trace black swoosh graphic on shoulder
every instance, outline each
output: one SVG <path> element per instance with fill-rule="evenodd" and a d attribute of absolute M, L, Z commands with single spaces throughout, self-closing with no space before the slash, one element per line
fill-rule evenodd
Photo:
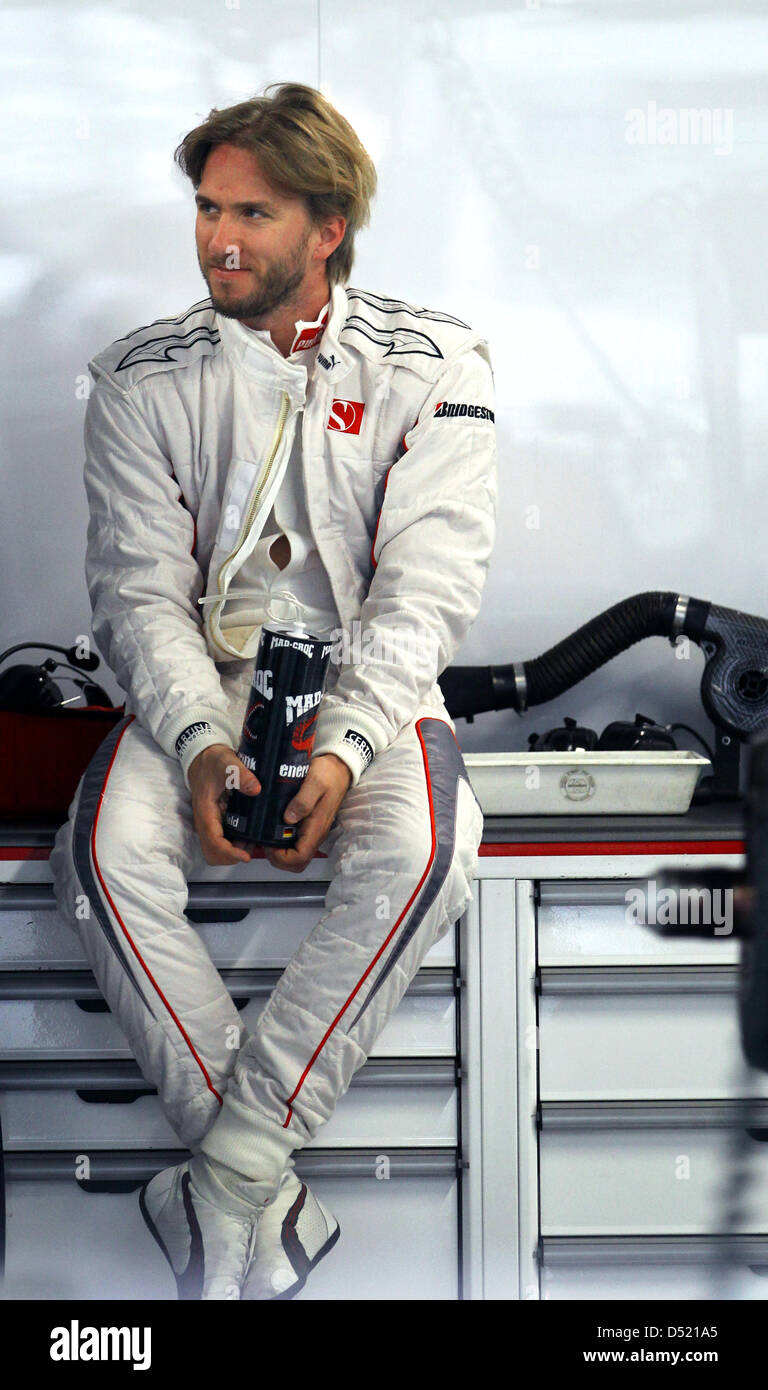
<path fill-rule="evenodd" d="M 442 359 L 443 355 L 438 346 L 430 336 L 422 331 L 406 327 L 380 328 L 370 323 L 360 315 L 354 314 L 347 318 L 342 329 L 342 333 L 355 331 L 360 333 L 371 341 L 385 348 L 383 357 L 412 355 L 416 354 L 438 359 Z"/>
<path fill-rule="evenodd" d="M 357 298 L 370 307 L 378 309 L 385 313 L 406 313 L 417 319 L 424 319 L 451 324 L 467 329 L 471 329 L 469 325 L 455 317 L 441 311 L 419 308 L 402 301 L 377 295 L 371 292 L 349 288 L 347 292 L 348 298 Z"/>
<path fill-rule="evenodd" d="M 215 345 L 221 340 L 218 331 L 206 325 L 199 325 L 185 334 L 179 335 L 168 333 L 160 337 L 143 342 L 129 349 L 113 370 L 117 372 L 142 363 L 179 361 L 170 354 L 176 351 L 183 352 L 201 341 Z"/>

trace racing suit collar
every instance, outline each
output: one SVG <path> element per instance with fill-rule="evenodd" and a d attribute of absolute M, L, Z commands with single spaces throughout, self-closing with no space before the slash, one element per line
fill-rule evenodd
<path fill-rule="evenodd" d="M 216 322 L 224 351 L 247 368 L 263 371 L 269 365 L 294 371 L 298 368 L 306 370 L 303 360 L 309 355 L 295 344 L 300 336 L 305 338 L 305 347 L 316 345 L 318 340 L 306 330 L 320 328 L 326 319 L 316 358 L 316 369 L 320 369 L 327 378 L 334 381 L 347 373 L 353 364 L 350 354 L 339 344 L 339 336 L 347 316 L 347 296 L 343 285 L 335 284 L 332 289 L 329 301 L 314 324 L 297 320 L 292 354 L 287 359 L 277 350 L 268 330 L 257 330 L 248 328 L 238 320 L 216 313 Z"/>
<path fill-rule="evenodd" d="M 353 355 L 340 342 L 340 335 L 347 319 L 349 311 L 347 294 L 343 285 L 337 283 L 332 288 L 331 293 L 329 317 L 316 358 L 316 375 L 324 374 L 327 380 L 334 383 L 349 373 L 354 365 Z"/>
<path fill-rule="evenodd" d="M 330 299 L 320 312 L 319 316 L 313 321 L 305 321 L 299 320 L 295 322 L 295 334 L 289 354 L 289 358 L 296 356 L 300 358 L 320 343 L 328 319 L 330 304 Z"/>

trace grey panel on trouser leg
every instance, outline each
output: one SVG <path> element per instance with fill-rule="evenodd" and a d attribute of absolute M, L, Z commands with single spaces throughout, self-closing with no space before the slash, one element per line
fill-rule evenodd
<path fill-rule="evenodd" d="M 349 1026 L 349 1031 L 356 1025 L 414 936 L 445 882 L 454 855 L 456 832 L 456 816 L 459 780 L 464 779 L 471 786 L 459 745 L 449 725 L 442 719 L 425 717 L 417 721 L 416 726 L 426 752 L 426 771 L 431 791 L 435 845 L 435 853 L 429 873 L 415 902 L 408 921 L 399 934 L 376 981 L 363 1004 Z"/>
<path fill-rule="evenodd" d="M 205 1139 L 204 1152 L 253 1178 L 260 1176 L 264 1163 L 263 1137 L 303 1147 L 327 1119 L 370 1050 L 368 1033 L 376 1033 L 403 991 L 411 957 L 432 942 L 437 915 L 443 911 L 443 900 L 456 870 L 467 862 L 466 832 L 460 814 L 459 783 L 464 780 L 472 797 L 471 785 L 454 732 L 444 717 L 426 715 L 416 719 L 389 759 L 383 756 L 370 780 L 376 793 L 370 798 L 362 785 L 351 794 L 348 820 L 340 819 L 340 835 L 332 838 L 332 882 L 325 903 L 329 909 L 293 957 L 238 1057 L 221 1112 Z M 374 918 L 369 892 L 371 872 L 388 879 L 390 890 L 407 898 L 396 924 L 383 929 Z M 392 786 L 404 811 L 404 824 L 391 815 L 388 805 Z M 376 802 L 386 814 L 386 844 L 377 840 Z M 351 905 L 355 918 L 347 926 L 343 914 Z M 352 1023 L 340 1026 L 361 1005 Z M 361 994 L 365 980 L 371 993 Z"/>
<path fill-rule="evenodd" d="M 135 990 L 153 1018 L 156 1016 L 134 975 L 131 965 L 118 938 L 101 898 L 101 891 L 92 869 L 90 855 L 90 838 L 107 771 L 120 739 L 135 716 L 131 715 L 120 721 L 98 748 L 85 772 L 73 828 L 72 841 L 73 858 L 78 877 L 85 890 L 104 936 Z"/>

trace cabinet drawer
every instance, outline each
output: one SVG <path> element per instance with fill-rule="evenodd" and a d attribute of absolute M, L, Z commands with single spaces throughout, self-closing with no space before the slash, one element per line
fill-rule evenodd
<path fill-rule="evenodd" d="M 736 964 L 739 959 L 739 944 L 730 934 L 704 937 L 662 936 L 658 930 L 632 920 L 632 905 L 635 900 L 626 896 L 630 889 L 641 889 L 649 895 L 648 881 L 618 880 L 591 882 L 562 880 L 542 882 L 539 886 L 540 901 L 537 909 L 538 959 L 541 965 L 596 964 L 607 962 L 615 964 Z M 715 899 L 715 915 L 721 917 L 717 904 Z"/>
<path fill-rule="evenodd" d="M 27 1181 L 9 1156 L 7 1190 L 7 1246 L 5 1299 L 79 1299 L 174 1300 L 177 1293 L 171 1272 L 140 1217 L 137 1192 L 87 1192 L 66 1176 Z M 337 1217 L 342 1231 L 338 1245 L 312 1276 L 300 1299 L 455 1299 L 457 1295 L 457 1181 L 447 1162 L 442 1173 L 417 1175 L 394 1168 L 388 1180 L 354 1176 L 326 1177 L 318 1164 L 305 1174 L 316 1192 Z"/>
<path fill-rule="evenodd" d="M 768 1280 L 757 1271 L 768 1267 L 768 1236 L 739 1240 L 739 1264 L 725 1269 L 716 1263 L 717 1249 L 707 1237 L 613 1238 L 547 1238 L 542 1242 L 541 1297 L 546 1300 L 710 1300 L 714 1299 L 765 1300 L 768 1295 Z M 658 1320 L 650 1313 L 643 1323 L 667 1326 L 671 1319 Z M 717 1346 L 715 1340 L 698 1342 L 695 1349 Z"/>
<path fill-rule="evenodd" d="M 359 1072 L 328 1123 L 320 1129 L 313 1143 L 320 1147 L 391 1146 L 455 1146 L 457 1142 L 457 1095 L 453 1080 L 454 1065 L 448 1061 L 426 1065 L 388 1063 L 391 1073 L 371 1062 Z M 12 1090 L 0 1096 L 0 1113 L 5 1151 L 25 1150 L 68 1149 L 83 1153 L 114 1148 L 174 1148 L 179 1140 L 165 1117 L 157 1096 L 115 1091 L 121 1101 L 96 1099 L 87 1090 Z"/>
<path fill-rule="evenodd" d="M 725 1097 L 733 1093 L 741 1073 L 741 1055 L 734 973 L 693 971 L 627 974 L 600 967 L 590 972 L 569 971 L 566 977 L 541 969 L 541 997 L 539 1005 L 540 1093 L 543 1099 L 667 1099 Z M 768 1075 L 755 1075 L 755 1084 L 761 1093 L 768 1094 Z"/>
<path fill-rule="evenodd" d="M 114 1017 L 109 1013 L 85 1011 L 72 999 L 0 1000 L 0 1059 L 103 1057 L 131 1057 L 131 1050 Z M 454 998 L 441 995 L 407 995 L 382 1031 L 370 1055 L 375 1057 L 398 1056 L 454 1056 L 456 1043 Z M 262 998 L 252 998 L 240 1012 L 245 1034 L 252 1030 L 266 1001 Z"/>
<path fill-rule="evenodd" d="M 377 1181 L 310 1178 L 312 1189 L 337 1217 L 342 1233 L 337 1249 L 319 1267 L 300 1297 L 311 1301 L 326 1300 L 342 1305 L 349 1300 L 456 1300 L 458 1296 L 458 1184 L 455 1177 L 413 1177 Z"/>
<path fill-rule="evenodd" d="M 204 941 L 215 964 L 220 967 L 256 967 L 282 969 L 316 925 L 324 909 L 325 883 L 265 885 L 267 884 L 191 884 L 188 917 Z M 84 968 L 87 963 L 77 932 L 55 908 L 51 885 L 0 885 L 0 968 L 35 968 L 42 965 L 70 969 Z M 425 959 L 425 965 L 448 966 L 455 964 L 455 929 L 451 929 L 432 948 Z M 253 906 L 252 900 L 257 892 L 261 900 Z M 230 920 L 215 920 L 225 914 Z M 300 893 L 288 892 L 299 887 Z"/>
<path fill-rule="evenodd" d="M 737 1105 L 665 1105 L 543 1106 L 540 1151 L 541 1234 L 563 1236 L 667 1234 L 710 1234 L 729 1229 L 724 1202 L 732 1170 L 734 1131 L 729 1125 L 739 1118 Z M 768 1232 L 768 1152 L 763 1142 L 744 1136 L 750 1178 L 743 1221 L 747 1231 Z"/>

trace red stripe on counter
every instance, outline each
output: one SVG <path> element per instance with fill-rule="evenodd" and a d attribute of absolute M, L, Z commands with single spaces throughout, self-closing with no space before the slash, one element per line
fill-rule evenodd
<path fill-rule="evenodd" d="M 621 853 L 633 854 L 652 853 L 744 853 L 746 848 L 745 840 L 714 840 L 710 841 L 631 841 L 526 843 L 522 842 L 482 843 L 479 852 L 481 857 L 566 855 Z M 52 850 L 46 847 L 0 847 L 0 860 L 47 860 Z M 265 850 L 254 850 L 253 858 L 265 859 Z M 326 853 L 318 852 L 313 858 L 327 858 Z"/>
<path fill-rule="evenodd" d="M 10 847 L 0 847 L 0 860 L 41 860 L 48 859 L 52 849 L 45 847 L 21 847 L 12 846 Z"/>
<path fill-rule="evenodd" d="M 671 841 L 620 841 L 528 843 L 523 842 L 485 843 L 480 846 L 479 853 L 481 857 L 504 856 L 567 856 L 621 854 L 676 853 L 706 854 L 717 853 L 744 853 L 746 845 L 744 840 L 721 840 L 695 841 L 675 840 Z"/>

